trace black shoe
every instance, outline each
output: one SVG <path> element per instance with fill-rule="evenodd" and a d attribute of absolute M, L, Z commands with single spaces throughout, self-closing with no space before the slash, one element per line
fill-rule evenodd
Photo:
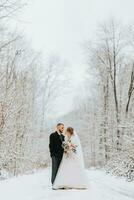
<path fill-rule="evenodd" d="M 52 190 L 56 190 L 58 189 L 52 188 Z"/>

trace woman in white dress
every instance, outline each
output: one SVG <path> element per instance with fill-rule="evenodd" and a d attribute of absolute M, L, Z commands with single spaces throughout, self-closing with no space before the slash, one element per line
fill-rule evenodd
<path fill-rule="evenodd" d="M 70 189 L 87 189 L 89 185 L 88 186 L 88 181 L 85 168 L 84 166 L 84 162 L 81 145 L 78 135 L 75 133 L 72 127 L 68 127 L 66 131 L 65 140 L 66 145 L 69 142 L 74 148 L 68 152 L 65 149 L 61 163 L 58 170 L 57 175 L 53 184 L 53 189 L 63 189 L 61 188 Z"/>

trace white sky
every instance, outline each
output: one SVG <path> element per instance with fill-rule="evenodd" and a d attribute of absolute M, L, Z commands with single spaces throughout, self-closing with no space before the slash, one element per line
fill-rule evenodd
<path fill-rule="evenodd" d="M 83 41 L 92 35 L 97 23 L 107 19 L 112 16 L 117 18 L 126 22 L 134 19 L 134 0 L 32 0 L 32 5 L 26 11 L 24 15 L 24 20 L 30 23 L 24 25 L 26 33 L 32 41 L 35 48 L 44 49 L 48 49 L 58 53 L 63 57 L 64 57 L 71 61 L 74 65 L 78 64 L 79 66 L 81 59 L 81 53 L 82 53 L 80 45 Z"/>
<path fill-rule="evenodd" d="M 19 18 L 21 20 L 27 22 L 19 24 L 19 29 L 24 31 L 26 35 L 31 41 L 32 44 L 35 49 L 44 51 L 44 53 L 49 52 L 53 52 L 59 54 L 63 58 L 67 59 L 68 61 L 72 63 L 72 68 L 74 79 L 77 85 L 83 77 L 85 66 L 85 61 L 83 58 L 83 53 L 81 43 L 92 36 L 95 29 L 98 23 L 109 18 L 114 17 L 126 23 L 134 22 L 134 0 L 31 0 L 31 4 Z M 71 102 L 67 101 L 69 102 L 65 112 L 70 108 Z M 64 101 L 63 104 L 64 107 Z"/>

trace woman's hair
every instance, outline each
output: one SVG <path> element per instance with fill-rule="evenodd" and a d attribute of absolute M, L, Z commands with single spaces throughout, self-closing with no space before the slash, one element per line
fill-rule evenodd
<path fill-rule="evenodd" d="M 74 133 L 74 129 L 72 127 L 68 127 L 67 129 L 67 133 L 68 131 L 72 136 Z"/>

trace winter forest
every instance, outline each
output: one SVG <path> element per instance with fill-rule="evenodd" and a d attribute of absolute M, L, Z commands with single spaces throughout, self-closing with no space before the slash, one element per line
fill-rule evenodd
<path fill-rule="evenodd" d="M 71 62 L 60 55 L 56 53 L 43 53 L 33 48 L 30 40 L 26 38 L 22 31 L 18 31 L 17 27 L 12 26 L 13 22 L 23 13 L 26 8 L 33 1 L 13 0 L 0 0 L 0 173 L 1 179 L 25 174 L 40 169 L 45 169 L 51 165 L 48 145 L 50 133 L 54 131 L 55 127 L 58 122 L 63 122 L 66 126 L 72 126 L 78 132 L 82 144 L 86 168 L 103 169 L 106 173 L 114 175 L 118 177 L 122 176 L 126 181 L 133 181 L 134 177 L 134 23 L 125 23 L 113 17 L 105 20 L 98 21 L 94 31 L 89 37 L 81 38 L 80 45 L 77 46 L 82 55 L 83 62 L 85 66 L 81 81 L 74 86 L 72 66 Z M 58 109 L 66 109 L 66 103 L 71 95 L 71 105 L 67 112 L 56 115 Z M 72 96 L 72 87 L 76 90 Z M 19 20 L 19 26 L 24 23 Z"/>

